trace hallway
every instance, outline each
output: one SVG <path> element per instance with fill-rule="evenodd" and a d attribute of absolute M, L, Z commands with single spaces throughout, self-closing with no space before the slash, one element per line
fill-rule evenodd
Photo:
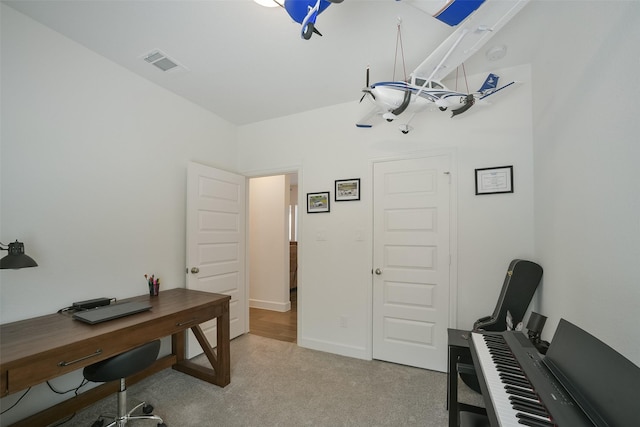
<path fill-rule="evenodd" d="M 262 309 L 250 308 L 250 333 L 255 335 L 293 343 L 297 343 L 297 289 L 292 289 L 290 293 L 291 305 L 291 310 L 287 312 L 280 312 Z"/>

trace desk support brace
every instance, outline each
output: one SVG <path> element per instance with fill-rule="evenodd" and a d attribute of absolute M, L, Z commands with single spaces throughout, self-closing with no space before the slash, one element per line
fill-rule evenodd
<path fill-rule="evenodd" d="M 204 333 L 199 325 L 194 325 L 191 329 L 203 350 L 213 369 L 194 363 L 189 360 L 180 357 L 176 364 L 172 368 L 218 386 L 224 387 L 230 383 L 230 358 L 228 357 L 229 351 L 221 348 L 225 343 L 229 343 L 229 328 L 217 327 L 217 342 L 219 345 L 217 355 L 213 350 Z M 173 336 L 172 341 L 172 346 L 174 350 L 174 354 L 185 355 L 184 346 L 186 335 L 184 331 Z M 228 312 L 220 318 L 222 323 L 224 323 L 224 316 L 228 317 Z"/>

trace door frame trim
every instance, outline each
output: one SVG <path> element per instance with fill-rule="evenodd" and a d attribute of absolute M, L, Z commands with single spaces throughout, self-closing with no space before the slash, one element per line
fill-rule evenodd
<path fill-rule="evenodd" d="M 450 276 L 449 297 L 449 315 L 448 328 L 457 329 L 458 285 L 458 180 L 458 168 L 457 149 L 438 149 L 409 152 L 397 156 L 379 157 L 369 159 L 369 174 L 372 185 L 369 191 L 369 196 L 372 201 L 374 192 L 373 186 L 374 166 L 377 163 L 443 156 L 448 156 L 449 162 L 450 196 L 449 200 L 450 218 L 450 243 L 450 259 L 449 272 Z M 372 272 L 368 295 L 368 313 L 367 317 L 369 334 L 368 339 L 369 357 L 373 360 L 373 274 Z M 373 241 L 371 247 L 371 267 L 373 270 Z M 371 203 L 371 228 L 373 225 L 373 202 Z M 371 236 L 374 230 L 372 228 Z"/>

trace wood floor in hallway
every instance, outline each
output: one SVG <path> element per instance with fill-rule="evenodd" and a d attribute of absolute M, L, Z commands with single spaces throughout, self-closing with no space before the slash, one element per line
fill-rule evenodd
<path fill-rule="evenodd" d="M 297 343 L 297 290 L 293 289 L 290 294 L 291 302 L 291 310 L 287 312 L 280 312 L 254 308 L 250 308 L 250 333 L 256 335 L 283 341 Z"/>

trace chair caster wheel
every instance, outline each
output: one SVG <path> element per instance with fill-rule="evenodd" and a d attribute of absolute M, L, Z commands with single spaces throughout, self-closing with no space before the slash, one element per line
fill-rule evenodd
<path fill-rule="evenodd" d="M 153 406 L 149 404 L 145 404 L 142 409 L 142 412 L 147 415 L 151 414 L 153 412 L 154 408 Z"/>
<path fill-rule="evenodd" d="M 92 425 L 91 427 L 103 427 L 104 423 L 104 420 L 102 419 L 98 420 L 96 420 Z"/>
<path fill-rule="evenodd" d="M 168 426 L 164 423 L 160 423 L 156 426 L 159 427 L 166 427 Z"/>

